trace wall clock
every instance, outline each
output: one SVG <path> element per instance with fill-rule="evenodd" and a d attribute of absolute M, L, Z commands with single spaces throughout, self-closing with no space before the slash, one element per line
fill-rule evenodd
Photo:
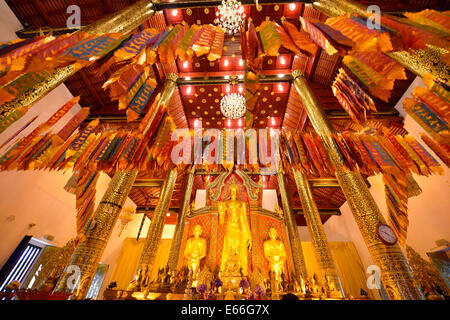
<path fill-rule="evenodd" d="M 377 234 L 381 241 L 387 245 L 393 245 L 397 243 L 397 239 L 394 232 L 391 227 L 385 224 L 379 224 L 377 228 Z"/>

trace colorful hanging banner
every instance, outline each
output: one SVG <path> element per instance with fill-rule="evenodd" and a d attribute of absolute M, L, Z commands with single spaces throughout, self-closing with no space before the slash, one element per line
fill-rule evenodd
<path fill-rule="evenodd" d="M 314 25 L 313 23 L 306 19 L 302 17 L 300 17 L 300 22 L 301 20 L 302 27 L 310 36 L 310 37 L 313 41 L 330 55 L 333 55 L 339 52 L 330 42 L 321 30 Z"/>
<path fill-rule="evenodd" d="M 154 90 L 156 86 L 156 81 L 150 77 L 141 88 L 132 101 L 128 107 L 127 112 L 127 122 L 133 121 L 139 118 L 148 102 L 149 101 Z"/>
<path fill-rule="evenodd" d="M 367 114 L 373 111 L 376 112 L 376 107 L 371 97 L 365 93 L 363 89 L 347 74 L 345 70 L 341 68 L 332 85 L 332 91 L 345 111 L 349 114 L 353 121 L 362 124 L 367 121 Z"/>
<path fill-rule="evenodd" d="M 131 59 L 137 56 L 145 49 L 149 46 L 154 44 L 161 35 L 155 28 L 149 28 L 151 29 L 146 29 L 139 33 L 131 39 L 124 44 L 121 48 L 115 51 L 114 56 L 115 62 Z"/>
<path fill-rule="evenodd" d="M 317 50 L 317 46 L 311 39 L 308 33 L 307 33 L 303 31 L 298 31 L 296 27 L 291 23 L 286 20 L 285 20 L 281 22 L 283 26 L 289 35 L 291 39 L 299 50 L 311 56 L 315 54 Z"/>
<path fill-rule="evenodd" d="M 443 120 L 425 104 L 419 101 L 407 97 L 404 101 L 403 106 L 404 110 L 428 133 L 438 142 L 445 144 L 450 144 L 450 133 L 448 123 Z"/>
<path fill-rule="evenodd" d="M 280 48 L 282 44 L 282 42 L 272 22 L 270 21 L 264 21 L 259 27 L 259 33 L 264 50 L 264 53 L 269 56 L 277 56 Z"/>

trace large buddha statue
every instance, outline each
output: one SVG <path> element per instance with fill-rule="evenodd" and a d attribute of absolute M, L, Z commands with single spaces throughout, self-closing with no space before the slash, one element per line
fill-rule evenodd
<path fill-rule="evenodd" d="M 251 234 L 247 214 L 246 203 L 237 199 L 237 185 L 233 184 L 229 187 L 231 199 L 224 202 L 220 202 L 218 206 L 219 216 L 219 221 L 221 225 L 226 224 L 226 229 L 223 246 L 221 265 L 221 273 L 235 272 L 236 269 L 242 271 L 243 276 L 248 276 L 248 271 L 247 260 L 248 250 L 251 249 Z M 233 266 L 233 271 L 230 270 L 230 266 Z"/>
<path fill-rule="evenodd" d="M 270 227 L 269 234 L 270 239 L 264 242 L 264 256 L 269 262 L 270 271 L 273 273 L 276 280 L 280 280 L 279 279 L 282 273 L 285 273 L 285 262 L 287 258 L 285 247 L 282 241 L 277 239 L 278 233 L 276 229 Z"/>
<path fill-rule="evenodd" d="M 187 261 L 187 265 L 192 272 L 193 278 L 195 279 L 200 265 L 200 261 L 206 256 L 206 239 L 199 237 L 202 233 L 202 227 L 199 225 L 195 225 L 193 229 L 193 236 L 188 239 L 186 243 L 184 255 Z"/>

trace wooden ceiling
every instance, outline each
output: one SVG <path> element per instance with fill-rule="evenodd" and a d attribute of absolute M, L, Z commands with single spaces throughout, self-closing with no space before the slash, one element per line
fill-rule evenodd
<path fill-rule="evenodd" d="M 287 75 L 296 69 L 302 70 L 310 82 L 313 90 L 337 129 L 350 129 L 352 124 L 331 92 L 330 86 L 338 69 L 343 67 L 340 56 L 330 56 L 320 49 L 312 57 L 301 54 L 295 56 L 289 51 L 281 48 L 279 57 L 265 57 L 262 74 L 270 77 L 270 81 L 261 80 L 260 101 L 254 110 L 255 128 L 264 128 L 268 126 L 281 127 L 293 130 L 307 130 L 311 128 L 296 91 L 288 81 L 275 81 L 278 75 Z M 178 60 L 172 65 L 156 63 L 153 68 L 153 73 L 159 84 L 157 91 L 161 89 L 162 84 L 167 74 L 173 72 L 177 73 L 182 81 L 173 96 L 169 106 L 169 112 L 178 127 L 193 127 L 195 121 L 201 118 L 203 127 L 213 127 L 217 128 L 242 126 L 242 119 L 229 123 L 220 114 L 219 101 L 224 94 L 230 91 L 244 91 L 244 83 L 233 86 L 225 81 L 231 77 L 242 77 L 244 73 L 239 34 L 233 37 L 227 35 L 225 41 L 224 56 L 213 64 L 204 58 L 195 58 L 192 63 Z M 66 12 L 68 5 L 80 5 L 82 25 L 87 25 L 107 15 L 125 8 L 137 0 L 5 0 L 27 30 L 17 34 L 32 34 L 40 29 L 64 29 L 68 16 Z M 117 102 L 110 100 L 109 93 L 102 90 L 102 85 L 119 66 L 100 75 L 98 63 L 80 71 L 64 83 L 74 96 L 81 96 L 80 105 L 84 107 L 91 107 L 91 117 L 100 117 L 105 121 L 113 119 L 122 126 L 126 125 L 124 111 L 118 111 Z M 135 30 L 135 34 L 144 28 L 151 27 L 162 29 L 169 25 L 185 21 L 189 24 L 205 24 L 214 22 L 217 5 L 206 7 L 202 6 L 202 1 L 160 1 L 160 7 L 171 7 L 161 11 Z M 299 16 L 311 19 L 326 20 L 326 16 L 301 2 L 292 0 L 293 5 L 279 1 L 262 1 L 262 10 L 258 11 L 254 5 L 245 5 L 246 13 L 257 27 L 266 19 L 279 21 L 283 17 L 300 28 Z M 375 117 L 386 124 L 401 127 L 402 119 L 398 117 L 393 108 L 414 79 L 413 75 L 409 72 L 407 80 L 397 81 L 390 100 L 386 103 L 376 99 L 377 108 L 385 114 Z M 428 8 L 449 1 L 427 0 L 415 0 L 393 1 L 374 0 L 361 2 L 380 5 L 382 10 L 397 11 Z M 337 209 L 344 203 L 345 199 L 340 188 L 315 188 L 314 197 L 320 209 Z M 159 194 L 159 187 L 133 187 L 129 197 L 139 206 L 146 206 L 148 198 L 152 197 L 151 205 L 155 207 Z M 174 208 L 179 206 L 185 179 L 182 175 L 177 181 L 174 194 L 170 206 Z M 301 208 L 294 183 L 291 178 L 288 184 L 294 208 Z M 140 172 L 138 179 L 162 178 L 163 172 Z M 272 177 L 264 187 L 278 189 L 276 178 Z M 200 189 L 201 183 L 197 177 L 195 186 Z M 300 217 L 298 223 L 304 226 L 304 221 Z M 221 79 L 218 83 L 211 82 L 211 79 Z M 241 1 L 246 4 L 252 1 Z"/>

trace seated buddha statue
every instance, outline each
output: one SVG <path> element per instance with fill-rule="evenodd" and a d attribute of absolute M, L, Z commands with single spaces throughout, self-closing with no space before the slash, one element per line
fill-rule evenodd
<path fill-rule="evenodd" d="M 272 272 L 274 276 L 275 280 L 280 280 L 281 274 L 285 273 L 285 263 L 287 256 L 284 243 L 277 239 L 278 233 L 276 229 L 272 228 L 269 231 L 269 235 L 270 239 L 265 241 L 263 247 L 264 245 L 264 254 L 265 258 L 269 261 L 269 267 Z"/>
<path fill-rule="evenodd" d="M 317 284 L 316 278 L 315 275 L 310 279 L 309 283 L 308 288 L 309 293 L 312 298 L 318 298 L 321 296 L 321 292 L 320 288 Z"/>
<path fill-rule="evenodd" d="M 332 298 L 337 299 L 342 298 L 342 295 L 339 289 L 337 288 L 336 287 L 335 283 L 331 279 L 328 274 L 327 276 L 326 274 L 326 280 L 327 294 L 329 298 Z"/>
<path fill-rule="evenodd" d="M 200 264 L 201 259 L 203 259 L 206 255 L 206 240 L 200 237 L 203 228 L 199 225 L 195 225 L 193 229 L 193 236 L 188 239 L 186 243 L 184 255 L 185 259 L 186 257 L 188 268 L 192 271 L 192 275 L 194 279 L 196 278 Z"/>

